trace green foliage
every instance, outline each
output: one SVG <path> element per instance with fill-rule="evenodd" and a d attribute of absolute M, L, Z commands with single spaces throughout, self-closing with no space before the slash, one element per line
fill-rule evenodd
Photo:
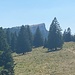
<path fill-rule="evenodd" d="M 11 43 L 11 35 L 10 28 L 6 29 L 6 34 L 7 42 L 10 47 Z"/>
<path fill-rule="evenodd" d="M 11 75 L 13 75 L 14 71 L 13 73 L 13 66 L 14 68 L 13 64 L 13 60 L 10 52 L 8 52 L 4 51 L 0 56 L 0 66 L 4 66 L 4 70 L 5 69 L 9 72 L 7 73 L 11 73 Z"/>
<path fill-rule="evenodd" d="M 32 50 L 31 44 L 29 38 L 26 27 L 24 26 L 22 26 L 19 33 L 17 41 L 17 51 L 15 52 L 19 53 L 23 53 L 24 54 L 26 52 L 28 52 Z"/>
<path fill-rule="evenodd" d="M 14 33 L 12 33 L 11 36 L 11 49 L 14 53 L 16 51 L 17 43 L 17 36 L 16 32 Z"/>
<path fill-rule="evenodd" d="M 28 37 L 29 41 L 32 47 L 33 43 L 33 37 L 29 26 L 28 25 L 26 26 Z"/>
<path fill-rule="evenodd" d="M 13 75 L 13 60 L 11 54 L 11 52 L 7 43 L 7 42 L 4 31 L 1 27 L 0 30 L 0 67 L 3 67 L 3 70 L 1 71 L 2 75 L 9 75 Z M 5 71 L 6 69 L 8 72 L 8 73 Z M 5 74 L 6 73 L 8 74 Z M 9 74 L 9 73 L 10 73 L 11 74 Z"/>
<path fill-rule="evenodd" d="M 5 34 L 3 29 L 1 27 L 0 29 L 0 50 L 8 50 L 8 44 L 7 43 Z"/>
<path fill-rule="evenodd" d="M 66 29 L 63 34 L 63 38 L 65 42 L 69 42 L 72 41 L 71 29 L 69 27 L 66 32 Z"/>
<path fill-rule="evenodd" d="M 43 46 L 43 38 L 39 28 L 39 26 L 36 30 L 34 37 L 33 44 L 36 48 L 37 47 Z"/>
<path fill-rule="evenodd" d="M 0 75 L 3 75 L 1 73 L 4 69 L 3 65 L 1 68 L 0 66 Z"/>
<path fill-rule="evenodd" d="M 56 17 L 55 17 L 51 24 L 48 37 L 48 47 L 49 49 L 53 49 L 57 50 L 57 48 L 62 48 L 63 43 L 62 32 L 61 34 L 61 29 L 57 20 Z"/>

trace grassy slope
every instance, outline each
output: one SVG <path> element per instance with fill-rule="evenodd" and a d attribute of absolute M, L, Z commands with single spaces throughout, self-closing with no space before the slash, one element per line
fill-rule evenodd
<path fill-rule="evenodd" d="M 47 49 L 43 49 L 42 47 L 33 49 L 33 51 L 25 54 L 26 55 L 20 55 L 20 56 L 16 54 L 13 54 L 13 57 L 16 64 L 14 69 L 15 71 L 15 75 L 75 75 L 75 51 L 74 53 L 75 49 L 75 43 L 65 43 L 62 50 L 58 51 L 52 52 L 47 53 Z"/>

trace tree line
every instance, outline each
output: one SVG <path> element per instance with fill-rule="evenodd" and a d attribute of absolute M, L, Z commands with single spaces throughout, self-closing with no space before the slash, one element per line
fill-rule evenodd
<path fill-rule="evenodd" d="M 13 53 L 11 52 L 15 52 L 19 54 L 21 53 L 24 54 L 27 52 L 33 51 L 32 50 L 32 48 L 34 48 L 38 47 L 43 46 L 43 48 L 48 48 L 48 51 L 52 51 L 60 49 L 62 49 L 64 42 L 68 42 L 73 41 L 75 42 L 75 35 L 72 35 L 71 33 L 71 29 L 69 28 L 62 33 L 62 30 L 58 21 L 57 22 L 57 18 L 55 17 L 52 22 L 50 26 L 48 37 L 49 38 L 44 38 L 42 35 L 39 27 L 38 26 L 34 35 L 32 34 L 29 26 L 27 24 L 26 26 L 22 25 L 20 29 L 19 33 L 13 32 L 15 33 L 10 32 L 10 28 L 9 28 L 5 30 L 1 27 L 0 28 L 0 75 L 14 75 L 14 69 L 13 71 L 14 65 L 13 59 L 11 54 Z"/>
<path fill-rule="evenodd" d="M 10 28 L 6 29 L 5 33 L 6 32 L 7 43 L 9 44 L 9 45 L 12 51 L 18 53 L 23 53 L 24 54 L 26 52 L 32 51 L 33 46 L 34 47 L 37 47 L 44 46 L 45 49 L 45 47 L 52 50 L 53 49 L 57 50 L 58 48 L 62 48 L 62 47 L 65 41 L 66 42 L 75 41 L 75 35 L 72 35 L 71 33 L 71 29 L 69 28 L 62 33 L 62 30 L 58 21 L 57 22 L 57 18 L 55 17 L 52 22 L 50 26 L 49 33 L 48 32 L 48 37 L 46 38 L 43 37 L 40 30 L 39 26 L 38 26 L 34 35 L 32 34 L 29 26 L 27 25 L 24 26 L 23 24 L 21 27 L 19 33 L 14 32 L 13 34 L 10 30 Z"/>

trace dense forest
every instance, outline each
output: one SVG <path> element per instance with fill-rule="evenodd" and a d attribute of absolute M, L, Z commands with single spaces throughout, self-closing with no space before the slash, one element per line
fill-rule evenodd
<path fill-rule="evenodd" d="M 36 48 L 42 46 L 44 47 L 42 48 L 47 48 L 49 53 L 51 51 L 55 51 L 61 49 L 62 49 L 64 42 L 71 42 L 71 41 L 75 42 L 75 35 L 72 35 L 71 33 L 71 29 L 69 28 L 65 29 L 63 33 L 62 34 L 62 30 L 59 24 L 59 22 L 58 22 L 56 17 L 55 17 L 52 22 L 50 26 L 48 36 L 47 38 L 43 37 L 43 35 L 42 35 L 39 27 L 38 26 L 34 35 L 32 34 L 29 26 L 27 24 L 26 26 L 22 25 L 19 32 L 18 33 L 16 32 L 13 33 L 9 31 L 11 30 L 8 28 L 6 30 L 1 27 L 0 28 L 0 75 L 14 75 L 14 63 L 12 55 L 13 52 L 16 52 L 18 54 L 26 54 L 24 53 L 32 51 L 32 48 Z"/>

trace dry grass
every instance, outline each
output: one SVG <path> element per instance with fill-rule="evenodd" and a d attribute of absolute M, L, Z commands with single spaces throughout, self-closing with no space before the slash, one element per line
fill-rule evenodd
<path fill-rule="evenodd" d="M 15 63 L 16 64 L 14 68 L 15 74 L 16 75 L 75 75 L 75 52 L 74 54 L 75 48 L 75 43 L 71 42 L 73 43 L 65 43 L 62 50 L 58 51 L 52 52 L 47 53 L 47 49 L 43 49 L 42 47 L 36 48 L 34 48 L 32 52 L 27 53 L 24 55 L 18 55 L 14 53 L 13 56 Z"/>

